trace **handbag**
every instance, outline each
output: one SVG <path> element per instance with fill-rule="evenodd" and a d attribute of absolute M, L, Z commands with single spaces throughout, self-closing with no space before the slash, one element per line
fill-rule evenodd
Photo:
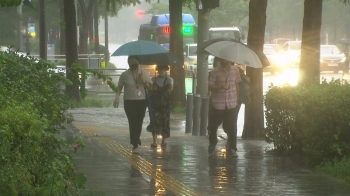
<path fill-rule="evenodd" d="M 250 91 L 250 85 L 245 79 L 241 79 L 243 80 L 239 83 L 239 99 L 240 103 L 247 104 L 249 104 L 251 101 L 249 93 Z"/>
<path fill-rule="evenodd" d="M 156 109 L 160 109 L 166 107 L 167 103 L 167 101 L 165 97 L 165 91 L 163 89 L 166 85 L 167 78 L 164 79 L 164 84 L 162 88 L 157 90 L 157 92 L 155 92 L 150 95 L 151 103 L 152 108 L 158 110 Z M 156 85 L 156 80 L 155 78 L 154 84 Z"/>

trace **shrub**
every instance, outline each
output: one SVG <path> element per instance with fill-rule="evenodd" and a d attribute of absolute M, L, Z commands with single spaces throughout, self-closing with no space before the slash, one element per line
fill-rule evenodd
<path fill-rule="evenodd" d="M 350 158 L 348 157 L 346 157 L 340 160 L 327 161 L 316 167 L 317 169 L 317 170 L 325 172 L 337 178 L 342 179 L 349 183 L 350 183 Z"/>
<path fill-rule="evenodd" d="M 348 119 L 350 119 L 350 111 L 349 107 L 350 101 L 350 85 L 346 83 L 344 84 L 339 80 L 333 80 L 329 82 L 324 80 L 321 84 L 307 87 L 299 86 L 295 87 L 287 86 L 281 87 L 271 86 L 265 97 L 266 114 L 266 141 L 275 145 L 276 149 L 283 150 L 287 150 L 295 155 L 303 156 L 309 165 L 317 165 L 324 161 L 342 157 L 350 155 L 350 124 Z"/>
<path fill-rule="evenodd" d="M 0 177 L 0 191 L 6 195 L 64 195 L 70 191 L 70 189 L 83 188 L 86 180 L 83 174 L 75 175 L 74 168 L 70 156 L 67 151 L 62 150 L 63 147 L 68 147 L 66 141 L 57 137 L 53 134 L 46 131 L 48 126 L 49 122 L 41 117 L 38 110 L 34 108 L 33 104 L 27 102 L 19 103 L 10 101 L 5 107 L 1 108 L 2 112 L 0 116 L 0 146 L 2 158 L 0 161 L 1 168 Z M 67 186 L 68 182 L 73 185 Z"/>
<path fill-rule="evenodd" d="M 61 85 L 62 82 L 67 82 L 63 74 L 55 73 L 49 70 L 56 68 L 54 65 L 45 61 L 21 55 L 15 52 L 0 52 L 0 112 L 0 150 L 1 154 L 0 165 L 0 190 L 3 195 L 74 195 L 78 189 L 84 188 L 86 179 L 84 174 L 76 174 L 70 157 L 69 152 L 78 148 L 83 148 L 84 144 L 81 138 L 76 138 L 72 141 L 67 141 L 59 137 L 58 133 L 64 122 L 71 122 L 72 116 L 67 114 L 68 102 L 66 95 L 62 92 Z"/>

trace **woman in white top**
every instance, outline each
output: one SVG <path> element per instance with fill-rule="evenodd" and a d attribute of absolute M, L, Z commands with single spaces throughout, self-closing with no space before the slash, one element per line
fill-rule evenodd
<path fill-rule="evenodd" d="M 118 107 L 119 103 L 119 98 L 121 93 L 124 87 L 124 109 L 128 119 L 130 136 L 130 142 L 133 146 L 132 150 L 134 154 L 135 153 L 139 153 L 137 151 L 138 146 L 141 145 L 140 137 L 142 129 L 143 119 L 144 119 L 147 105 L 146 96 L 146 89 L 151 89 L 151 81 L 149 76 L 147 72 L 141 69 L 138 62 L 137 57 L 133 56 L 129 56 L 128 63 L 130 68 L 122 73 L 119 79 L 118 86 L 118 92 L 116 93 L 116 97 L 113 103 L 114 107 Z"/>

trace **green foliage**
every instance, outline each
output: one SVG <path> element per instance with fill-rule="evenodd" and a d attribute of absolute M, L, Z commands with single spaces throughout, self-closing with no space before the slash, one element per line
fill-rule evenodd
<path fill-rule="evenodd" d="M 317 170 L 325 172 L 337 178 L 342 179 L 349 183 L 350 185 L 350 158 L 348 157 L 344 157 L 343 159 L 339 160 L 328 161 L 316 167 Z"/>
<path fill-rule="evenodd" d="M 348 106 L 350 102 L 350 85 L 339 80 L 333 80 L 329 82 L 324 80 L 321 85 L 307 86 L 299 86 L 295 87 L 287 86 L 281 87 L 271 86 L 265 97 L 265 101 L 266 110 L 265 114 L 266 118 L 266 126 L 265 133 L 267 142 L 274 143 L 276 149 L 284 151 L 286 150 L 296 156 L 303 156 L 308 164 L 313 165 L 317 165 L 324 161 L 331 160 L 335 158 L 342 158 L 350 155 L 350 110 Z"/>
<path fill-rule="evenodd" d="M 69 152 L 74 152 L 80 148 L 84 148 L 85 144 L 81 138 L 74 138 L 70 141 L 59 137 L 58 133 L 62 127 L 62 123 L 72 121 L 72 116 L 67 114 L 68 104 L 67 98 L 60 87 L 62 83 L 67 82 L 63 74 L 59 74 L 54 72 L 55 65 L 29 56 L 25 56 L 15 52 L 0 52 L 0 109 L 1 113 L 0 118 L 0 190 L 3 195 L 75 195 L 77 190 L 85 187 L 86 179 L 85 174 L 76 174 Z"/>

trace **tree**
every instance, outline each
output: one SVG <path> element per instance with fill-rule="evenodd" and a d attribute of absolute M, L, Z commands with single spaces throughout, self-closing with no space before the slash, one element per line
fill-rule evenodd
<path fill-rule="evenodd" d="M 98 10 L 99 2 L 98 0 L 95 1 L 94 10 L 94 36 L 95 44 L 94 49 L 96 54 L 100 54 L 99 47 L 100 43 L 99 45 L 99 35 L 98 24 L 99 14 Z"/>
<path fill-rule="evenodd" d="M 299 72 L 299 79 L 298 84 L 301 85 L 320 84 L 320 39 L 322 12 L 322 1 L 318 0 L 304 0 L 304 15 L 302 36 L 301 53 Z"/>
<path fill-rule="evenodd" d="M 251 79 L 250 83 L 251 87 L 251 103 L 245 106 L 245 117 L 244 128 L 242 136 L 243 139 L 257 139 L 261 137 L 264 129 L 264 120 L 263 97 L 263 70 L 259 69 L 251 68 L 247 67 L 247 76 Z M 265 30 L 266 18 L 267 0 L 250 0 L 249 5 L 249 27 L 247 45 L 261 52 L 263 51 L 264 38 Z"/>
<path fill-rule="evenodd" d="M 65 24 L 66 44 L 66 71 L 67 69 L 66 76 L 68 80 L 72 81 L 72 85 L 66 85 L 66 91 L 68 95 L 70 98 L 74 98 L 75 100 L 80 101 L 81 97 L 79 91 L 79 80 L 78 76 L 73 74 L 71 70 L 73 66 L 74 63 L 78 63 L 78 56 L 77 39 L 76 16 L 75 12 L 76 13 L 74 1 L 70 0 L 64 0 L 64 18 Z"/>
<path fill-rule="evenodd" d="M 88 2 L 87 6 L 85 0 L 78 0 L 81 14 L 81 26 L 79 40 L 79 53 L 82 54 L 87 54 L 88 52 L 88 44 L 87 46 L 89 28 L 92 17 L 92 9 L 95 2 L 95 0 L 89 0 L 89 4 Z"/>
<path fill-rule="evenodd" d="M 170 34 L 170 51 L 177 55 L 182 62 L 184 58 L 183 55 L 183 45 L 182 22 L 182 4 L 179 4 L 177 0 L 169 0 L 169 4 L 170 24 L 171 31 Z M 172 98 L 175 105 L 185 105 L 185 74 L 183 66 L 172 66 L 171 71 L 171 76 L 174 80 L 174 89 Z"/>

